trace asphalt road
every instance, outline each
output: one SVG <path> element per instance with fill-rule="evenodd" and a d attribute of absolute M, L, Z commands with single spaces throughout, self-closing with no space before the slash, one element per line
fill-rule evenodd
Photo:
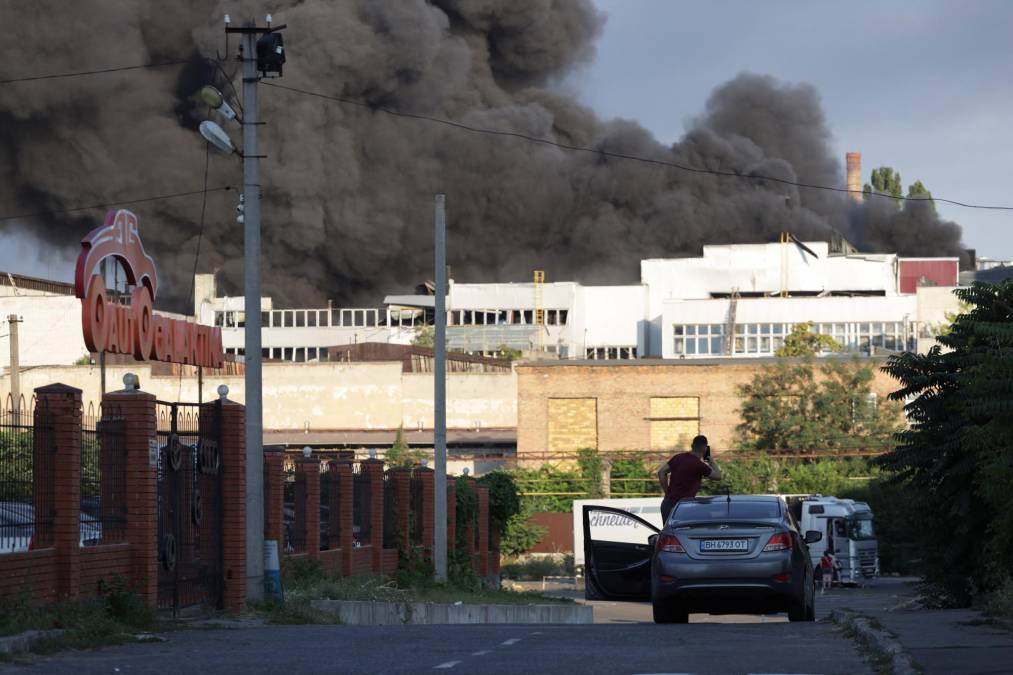
<path fill-rule="evenodd" d="M 195 630 L 170 634 L 168 643 L 133 645 L 36 658 L 31 665 L 5 667 L 9 671 L 52 674 L 207 673 L 559 673 L 569 675 L 580 673 L 865 673 L 869 670 L 851 643 L 829 624 L 793 624 L 783 623 L 708 623 L 673 626 L 646 624 L 619 624 L 576 626 L 479 625 L 475 626 L 274 626 L 228 630 Z"/>
<path fill-rule="evenodd" d="M 587 626 L 527 625 L 422 626 L 270 626 L 221 630 L 194 630 L 167 634 L 168 642 L 127 646 L 33 658 L 31 662 L 0 667 L 3 672 L 88 674 L 171 673 L 211 672 L 216 673 L 536 673 L 573 675 L 577 673 L 633 674 L 638 673 L 826 673 L 866 673 L 870 670 L 853 644 L 831 623 L 788 623 L 785 616 L 722 616 L 692 615 L 690 625 L 653 625 L 649 603 L 593 602 L 596 624 Z M 821 605 L 823 614 L 831 604 L 829 595 Z"/>

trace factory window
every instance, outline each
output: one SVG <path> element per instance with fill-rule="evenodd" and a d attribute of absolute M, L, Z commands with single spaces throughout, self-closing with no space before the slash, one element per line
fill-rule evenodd
<path fill-rule="evenodd" d="M 268 348 L 262 348 L 262 359 L 266 360 L 270 358 L 270 349 Z"/>
<path fill-rule="evenodd" d="M 591 360 L 624 360 L 637 358 L 637 348 L 634 346 L 616 346 L 614 347 L 590 347 L 585 349 L 585 358 Z"/>
<path fill-rule="evenodd" d="M 317 360 L 318 356 L 318 348 L 307 348 L 306 359 L 308 361 L 313 361 Z"/>
<path fill-rule="evenodd" d="M 289 361 L 293 361 L 293 348 L 283 348 L 282 353 L 282 360 Z"/>
<path fill-rule="evenodd" d="M 674 326 L 674 353 L 680 356 L 719 355 L 724 353 L 725 335 L 724 337 L 725 327 L 721 324 L 683 324 Z"/>
<path fill-rule="evenodd" d="M 308 311 L 306 314 L 307 324 L 306 322 L 307 327 L 316 327 L 317 323 L 318 313 L 315 311 Z"/>
<path fill-rule="evenodd" d="M 533 310 L 525 310 L 522 312 L 523 316 L 522 323 L 527 325 L 531 325 L 534 323 L 533 316 Z"/>

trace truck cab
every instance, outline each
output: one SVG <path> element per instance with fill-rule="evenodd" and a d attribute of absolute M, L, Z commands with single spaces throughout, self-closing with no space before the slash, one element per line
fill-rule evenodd
<path fill-rule="evenodd" d="M 824 533 L 823 539 L 809 548 L 812 563 L 814 567 L 819 565 L 820 559 L 828 548 L 840 565 L 840 581 L 844 584 L 858 584 L 861 580 L 879 576 L 878 543 L 876 537 L 872 511 L 866 503 L 846 499 L 816 495 L 792 497 L 788 500 L 802 530 L 817 530 Z"/>

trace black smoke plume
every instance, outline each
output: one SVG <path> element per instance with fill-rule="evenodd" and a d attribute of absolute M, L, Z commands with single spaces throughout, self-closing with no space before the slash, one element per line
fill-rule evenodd
<path fill-rule="evenodd" d="M 666 147 L 632 120 L 605 120 L 552 87 L 575 66 L 588 61 L 605 19 L 588 0 L 278 0 L 270 4 L 276 23 L 287 23 L 285 84 L 402 110 L 614 152 L 744 174 L 742 179 L 713 176 L 463 131 L 261 86 L 264 215 L 264 288 L 279 304 L 378 303 L 384 293 L 407 289 L 432 275 L 432 194 L 447 193 L 449 260 L 458 281 L 527 281 L 533 269 L 545 269 L 549 280 L 575 279 L 589 284 L 636 281 L 641 258 L 698 254 L 704 243 L 773 241 L 785 229 L 804 239 L 826 239 L 832 227 L 867 249 L 918 255 L 961 255 L 960 227 L 940 220 L 926 203 L 898 208 L 892 200 L 876 199 L 856 211 L 844 195 L 759 180 L 763 176 L 834 186 L 845 184 L 817 92 L 808 85 L 787 85 L 765 76 L 743 74 L 715 89 L 682 141 Z M 191 96 L 211 80 L 229 94 L 226 78 L 206 60 L 222 54 L 226 72 L 236 71 L 236 39 L 226 49 L 221 17 L 228 12 L 235 23 L 263 16 L 261 2 L 37 0 L 5 4 L 6 25 L 17 26 L 19 39 L 0 43 L 0 62 L 11 77 L 179 59 L 189 65 L 0 86 L 0 203 L 3 213 L 34 212 L 201 188 L 205 148 L 193 128 L 209 113 Z M 167 300 L 183 308 L 195 260 L 200 196 L 137 205 L 145 244 L 159 264 Z M 241 293 L 243 232 L 235 220 L 236 192 L 210 193 L 199 270 L 218 269 L 227 291 Z M 44 245 L 70 249 L 103 214 L 86 213 L 2 224 Z M 209 185 L 241 184 L 238 161 L 212 157 Z"/>

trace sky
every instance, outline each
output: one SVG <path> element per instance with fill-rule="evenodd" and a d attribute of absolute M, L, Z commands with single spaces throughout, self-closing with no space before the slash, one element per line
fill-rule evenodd
<path fill-rule="evenodd" d="M 873 168 L 887 164 L 900 172 L 905 186 L 920 179 L 935 196 L 971 203 L 1013 206 L 1010 170 L 1013 148 L 1013 88 L 1009 84 L 1013 53 L 1009 46 L 1009 29 L 1013 22 L 1013 3 L 1006 0 L 951 0 L 814 2 L 810 0 L 593 0 L 608 15 L 595 60 L 572 75 L 563 85 L 603 116 L 635 119 L 666 143 L 679 139 L 714 87 L 744 71 L 767 74 L 787 82 L 810 82 L 820 93 L 842 167 L 846 151 L 862 152 L 864 183 Z M 939 204 L 940 215 L 963 225 L 965 245 L 976 249 L 979 256 L 1013 260 L 1013 211 L 986 211 Z"/>

